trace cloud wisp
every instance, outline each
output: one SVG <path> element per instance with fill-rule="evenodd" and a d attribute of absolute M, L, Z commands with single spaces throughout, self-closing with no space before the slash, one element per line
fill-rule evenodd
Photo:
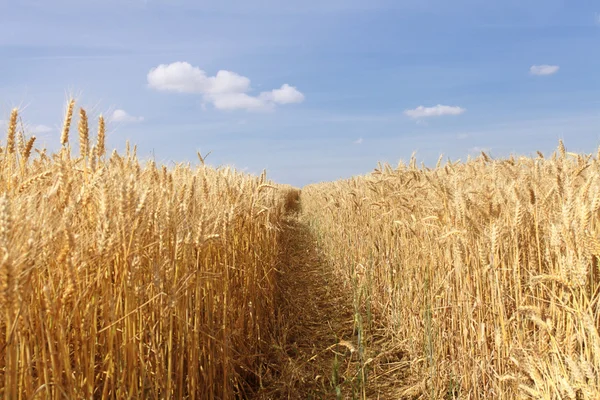
<path fill-rule="evenodd" d="M 492 149 L 489 147 L 487 147 L 475 146 L 468 149 L 469 153 L 475 153 L 488 152 Z"/>
<path fill-rule="evenodd" d="M 459 115 L 465 113 L 466 109 L 456 106 L 451 106 L 438 104 L 438 105 L 430 107 L 420 106 L 414 109 L 409 109 L 404 111 L 404 114 L 409 117 L 414 119 L 435 117 L 451 115 Z"/>
<path fill-rule="evenodd" d="M 40 124 L 38 125 L 26 125 L 25 128 L 25 133 L 38 135 L 48 133 L 53 131 L 55 130 L 51 127 L 47 126 L 47 125 Z M 6 129 L 8 126 L 8 121 L 4 120 L 0 120 L 0 129 Z"/>
<path fill-rule="evenodd" d="M 231 71 L 223 70 L 218 71 L 215 76 L 208 76 L 205 71 L 186 62 L 176 62 L 169 64 L 163 64 L 151 69 L 147 75 L 148 86 L 156 91 L 198 94 L 202 95 L 205 103 L 211 104 L 218 110 L 234 110 L 243 109 L 251 111 L 272 110 L 277 105 L 284 105 L 304 102 L 305 97 L 297 88 L 284 83 L 280 88 L 262 92 L 256 96 L 249 94 L 251 90 L 250 79 Z"/>
<path fill-rule="evenodd" d="M 134 116 L 130 115 L 125 111 L 121 109 L 117 109 L 110 115 L 109 120 L 112 122 L 131 123 L 142 122 L 144 119 L 144 117 L 138 116 Z"/>
<path fill-rule="evenodd" d="M 552 75 L 558 72 L 560 68 L 558 65 L 549 65 L 543 64 L 545 65 L 532 65 L 530 68 L 530 74 L 540 76 L 545 76 Z"/>
<path fill-rule="evenodd" d="M 50 127 L 45 125 L 34 125 L 29 127 L 29 131 L 34 134 L 41 134 L 48 133 L 54 130 Z"/>

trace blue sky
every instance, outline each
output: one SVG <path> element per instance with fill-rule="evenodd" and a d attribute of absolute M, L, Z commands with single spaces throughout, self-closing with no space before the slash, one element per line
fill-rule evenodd
<path fill-rule="evenodd" d="M 0 120 L 7 120 L 11 107 L 20 106 L 29 128 L 49 149 L 57 149 L 66 97 L 73 93 L 93 117 L 102 113 L 109 118 L 109 146 L 123 149 L 126 139 L 138 145 L 138 155 L 166 163 L 197 160 L 195 151 L 212 152 L 207 161 L 214 165 L 230 164 L 257 174 L 265 167 L 273 180 L 298 186 L 370 172 L 380 160 L 395 164 L 417 150 L 417 160 L 433 164 L 441 153 L 455 160 L 488 148 L 492 156 L 552 151 L 561 137 L 570 151 L 595 152 L 600 142 L 600 3 L 594 1 L 368 0 L 240 1 L 224 0 L 217 2 L 177 0 L 0 1 Z"/>

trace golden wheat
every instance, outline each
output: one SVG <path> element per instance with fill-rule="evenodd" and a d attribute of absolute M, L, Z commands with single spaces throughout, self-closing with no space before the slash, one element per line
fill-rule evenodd
<path fill-rule="evenodd" d="M 381 164 L 372 174 L 343 181 L 308 186 L 302 190 L 302 204 L 331 262 L 354 286 L 357 298 L 382 319 L 400 343 L 404 343 L 413 359 L 414 385 L 425 398 L 513 399 L 518 398 L 600 398 L 600 306 L 600 271 L 598 267 L 600 224 L 598 205 L 600 160 L 567 152 L 562 141 L 553 157 L 493 159 L 486 154 L 465 163 L 439 163 L 435 169 L 417 168 L 413 157 L 407 167 L 403 162 L 395 169 Z"/>
<path fill-rule="evenodd" d="M 80 158 L 72 158 L 67 143 L 75 102 L 70 100 L 61 137 L 61 154 L 47 155 L 42 151 L 32 158 L 33 137 L 25 144 L 20 173 L 15 174 L 14 139 L 17 110 L 11 114 L 5 160 L 0 178 L 0 296 L 3 311 L 0 316 L 0 397 L 15 399 L 50 398 L 162 398 L 223 399 L 237 397 L 260 385 L 264 360 L 274 328 L 275 267 L 278 260 L 280 227 L 291 188 L 276 186 L 263 175 L 256 177 L 228 169 L 179 165 L 169 168 L 139 161 L 128 145 L 127 152 L 104 159 L 104 119 L 99 120 L 97 144 L 90 150 L 86 111 L 79 110 Z"/>
<path fill-rule="evenodd" d="M 487 399 L 542 398 L 600 399 L 600 178 L 600 159 L 567 151 L 562 140 L 553 156 L 494 158 L 485 153 L 464 163 L 438 160 L 435 168 L 418 167 L 415 156 L 395 168 L 382 163 L 369 175 L 297 189 L 268 181 L 265 170 L 257 177 L 228 168 L 209 168 L 199 153 L 199 166 L 179 164 L 172 168 L 138 160 L 135 147 L 106 156 L 104 118 L 99 118 L 96 142 L 91 146 L 87 113 L 79 109 L 79 158 L 73 158 L 68 140 L 75 100 L 68 101 L 58 155 L 33 148 L 35 139 L 17 131 L 18 110 L 11 112 L 0 174 L 0 397 L 13 399 L 48 398 L 161 398 L 222 399 L 246 397 L 261 386 L 272 344 L 277 342 L 277 267 L 281 260 L 282 231 L 288 214 L 302 212 L 319 239 L 320 251 L 354 293 L 359 346 L 337 343 L 362 353 L 375 318 L 409 354 L 412 374 L 403 391 L 406 397 Z M 361 383 L 367 384 L 368 360 L 361 368 Z"/>

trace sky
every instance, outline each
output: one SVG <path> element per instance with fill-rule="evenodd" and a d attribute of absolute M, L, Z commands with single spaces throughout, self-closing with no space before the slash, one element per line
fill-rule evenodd
<path fill-rule="evenodd" d="M 57 150 L 66 101 L 72 94 L 92 118 L 103 114 L 108 121 L 108 147 L 123 149 L 127 140 L 137 145 L 139 157 L 171 165 L 198 160 L 196 152 L 210 153 L 206 161 L 212 165 L 230 165 L 256 175 L 265 169 L 272 180 L 297 186 L 370 173 L 380 161 L 395 165 L 401 160 L 407 161 L 415 150 L 417 160 L 431 166 L 441 154 L 454 161 L 486 151 L 494 158 L 517 154 L 552 153 L 561 138 L 569 151 L 595 153 L 600 141 L 600 4 L 595 0 L 514 0 L 492 1 L 470 0 L 234 0 L 85 0 L 0 0 L 0 129 L 14 107 L 19 107 L 29 134 L 35 134 L 41 146 Z M 78 148 L 73 130 L 72 148 Z"/>

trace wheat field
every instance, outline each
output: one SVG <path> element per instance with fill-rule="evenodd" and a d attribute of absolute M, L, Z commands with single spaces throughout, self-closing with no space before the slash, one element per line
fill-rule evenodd
<path fill-rule="evenodd" d="M 561 141 L 554 155 L 495 159 L 484 153 L 465 162 L 439 162 L 435 168 L 418 167 L 415 158 L 394 168 L 385 163 L 368 175 L 296 189 L 258 176 L 207 166 L 199 153 L 198 165 L 180 164 L 170 168 L 137 158 L 135 147 L 107 155 L 103 117 L 92 128 L 85 111 L 68 102 L 59 148 L 53 155 L 35 147 L 35 137 L 27 137 L 16 109 L 11 114 L 5 143 L 0 148 L 0 395 L 1 399 L 219 399 L 252 398 L 264 388 L 265 398 L 309 398 L 290 379 L 299 372 L 320 381 L 325 398 L 371 398 L 374 367 L 384 365 L 383 353 L 372 348 L 375 335 L 402 349 L 403 359 L 378 376 L 399 390 L 377 398 L 465 399 L 600 399 L 600 156 L 568 153 Z M 285 293 L 299 293 L 313 286 L 318 307 L 332 310 L 299 309 L 308 316 L 292 320 L 311 325 L 315 338 L 305 344 L 306 359 L 297 360 L 298 344 L 290 338 L 286 317 L 282 312 L 297 300 L 284 298 Z M 311 377 L 311 363 L 338 344 L 347 349 L 346 356 L 336 349 L 333 378 L 320 375 Z M 333 318 L 349 337 L 330 342 L 331 320 L 317 320 L 316 314 Z M 332 301 L 348 292 L 351 296 L 348 319 Z M 313 277 L 325 268 L 331 271 L 332 292 Z M 287 280 L 294 290 L 281 288 L 280 278 L 287 268 L 297 269 Z M 340 369 L 342 357 L 348 357 L 347 377 Z M 312 263 L 310 275 L 297 270 Z M 71 127 L 75 112 L 78 124 Z"/>
<path fill-rule="evenodd" d="M 600 399 L 600 271 L 598 267 L 600 252 L 600 156 L 567 153 L 561 141 L 552 157 L 492 159 L 486 154 L 465 163 L 439 161 L 435 169 L 418 167 L 413 156 L 408 165 L 380 165 L 372 174 L 347 180 L 309 186 L 302 190 L 303 206 L 335 268 L 349 282 L 365 313 L 382 317 L 385 326 L 396 339 L 404 344 L 411 355 L 412 384 L 403 393 L 408 397 L 444 399 L 457 398 L 482 399 Z"/>
<path fill-rule="evenodd" d="M 257 378 L 266 345 L 274 327 L 274 270 L 278 252 L 279 225 L 285 212 L 287 188 L 272 185 L 265 175 L 251 176 L 229 168 L 217 169 L 204 166 L 202 158 L 196 167 L 181 164 L 168 169 L 151 161 L 142 164 L 129 146 L 125 154 L 105 155 L 105 120 L 99 120 L 97 133 L 91 134 L 85 110 L 79 110 L 78 157 L 72 157 L 69 134 L 75 103 L 69 102 L 61 139 L 62 149 L 54 155 L 32 151 L 35 138 L 26 139 L 18 126 L 18 111 L 11 113 L 6 143 L 0 155 L 0 301 L 2 312 L 0 319 L 0 397 L 8 399 L 92 399 L 157 398 L 224 399 L 241 395 Z"/>

